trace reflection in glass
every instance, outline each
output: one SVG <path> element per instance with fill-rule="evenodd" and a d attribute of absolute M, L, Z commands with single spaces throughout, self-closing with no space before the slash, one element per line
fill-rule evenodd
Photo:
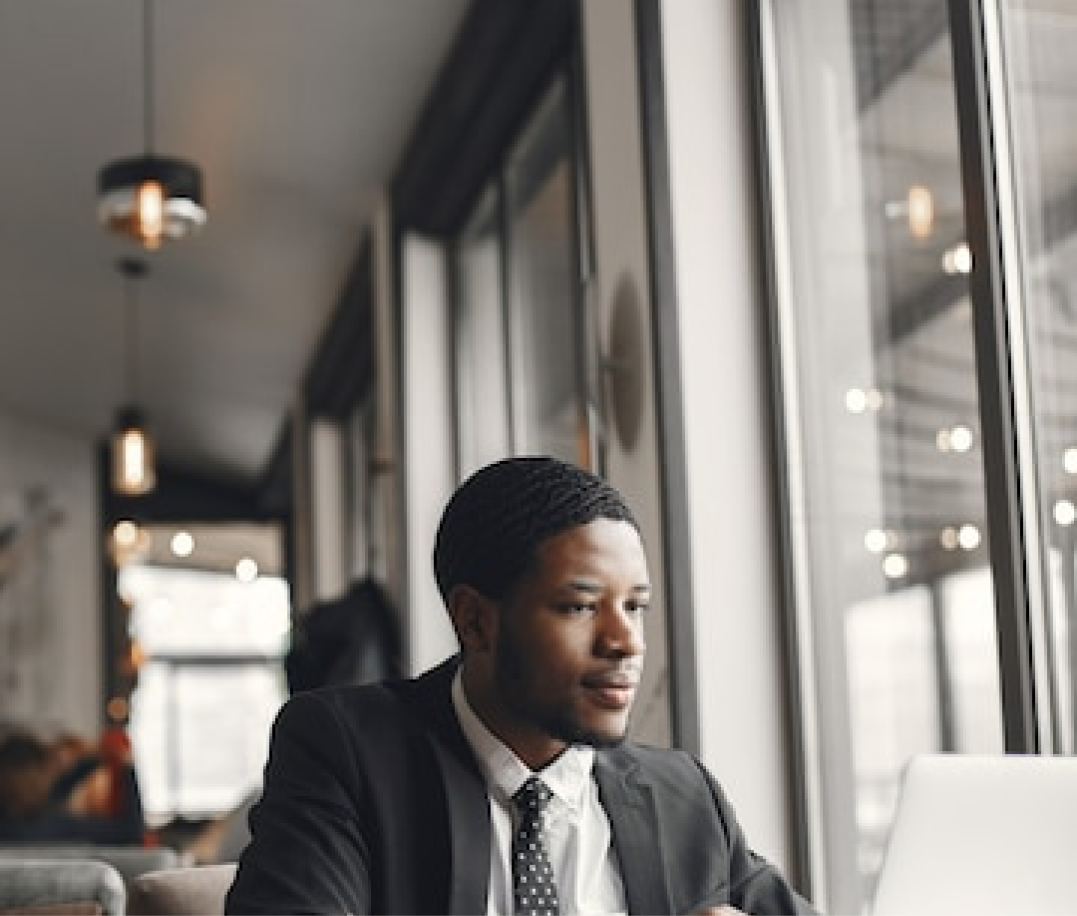
<path fill-rule="evenodd" d="M 576 228 L 570 119 L 564 82 L 560 80 L 549 92 L 511 154 L 506 172 L 506 193 L 508 226 L 509 320 L 515 448 L 522 453 L 544 453 L 587 464 L 587 454 L 581 454 L 580 411 L 582 385 L 579 370 L 579 316 L 577 304 Z"/>
<path fill-rule="evenodd" d="M 1002 750 L 1002 736 L 994 605 L 989 566 L 980 423 L 947 4 L 944 0 L 798 0 L 765 7 L 762 32 L 780 363 L 783 426 L 802 692 L 805 699 L 809 809 L 815 815 L 811 870 L 817 898 L 831 912 L 858 912 L 869 898 L 892 817 L 902 768 L 913 753 L 942 750 Z"/>
<path fill-rule="evenodd" d="M 510 434 L 508 364 L 502 272 L 503 252 L 499 200 L 495 185 L 491 186 L 481 197 L 457 245 L 456 258 L 457 286 L 454 311 L 456 400 L 457 409 L 458 473 L 464 477 L 486 464 L 510 453 Z"/>
<path fill-rule="evenodd" d="M 578 224 L 575 153 L 568 76 L 559 76 L 545 93 L 509 149 L 503 168 L 477 200 L 454 249 L 454 347 L 459 473 L 464 476 L 483 464 L 508 454 L 546 453 L 587 465 L 591 463 L 590 429 L 583 406 L 587 398 L 584 365 L 589 345 L 593 346 L 582 319 L 578 260 L 582 231 Z"/>

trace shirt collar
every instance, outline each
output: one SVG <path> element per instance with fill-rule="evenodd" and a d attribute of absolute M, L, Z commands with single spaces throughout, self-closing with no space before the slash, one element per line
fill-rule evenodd
<path fill-rule="evenodd" d="M 461 728 L 477 759 L 491 793 L 506 803 L 529 777 L 535 774 L 503 742 L 490 732 L 471 707 L 463 689 L 461 670 L 457 669 L 452 684 L 452 702 Z M 592 746 L 573 744 L 538 774 L 558 799 L 575 812 L 582 808 L 594 765 L 595 752 Z"/>

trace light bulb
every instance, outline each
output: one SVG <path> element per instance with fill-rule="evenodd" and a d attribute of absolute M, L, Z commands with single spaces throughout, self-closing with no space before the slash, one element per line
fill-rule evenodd
<path fill-rule="evenodd" d="M 147 248 L 155 249 L 160 246 L 165 224 L 165 210 L 164 189 L 160 182 L 151 179 L 140 183 L 137 194 L 137 214 L 138 224 L 137 231 Z"/>
<path fill-rule="evenodd" d="M 143 427 L 125 423 L 116 433 L 113 442 L 114 488 L 117 492 L 128 495 L 138 495 L 146 493 L 153 489 L 156 483 L 154 445 Z"/>

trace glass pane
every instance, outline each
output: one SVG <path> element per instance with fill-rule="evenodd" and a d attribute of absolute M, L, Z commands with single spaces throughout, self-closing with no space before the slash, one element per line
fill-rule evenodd
<path fill-rule="evenodd" d="M 248 583 L 218 572 L 132 564 L 119 571 L 119 588 L 131 608 L 130 633 L 138 651 L 137 684 L 131 696 L 130 734 L 147 819 L 158 825 L 175 817 L 202 818 L 225 813 L 260 783 L 272 720 L 286 696 L 282 659 L 290 642 L 290 599 L 286 581 L 274 576 L 261 576 Z"/>
<path fill-rule="evenodd" d="M 458 285 L 455 301 L 457 427 L 459 471 L 461 479 L 488 463 L 511 452 L 508 394 L 508 363 L 502 273 L 502 244 L 497 191 L 492 186 L 481 198 L 458 243 L 456 257 Z"/>
<path fill-rule="evenodd" d="M 1002 750 L 1002 730 L 992 587 L 989 567 L 974 348 L 971 325 L 954 88 L 946 0 L 791 0 L 766 7 L 763 34 L 783 400 L 782 408 L 797 605 L 808 746 L 807 781 L 823 849 L 812 849 L 813 877 L 830 912 L 859 912 L 869 898 L 892 817 L 901 770 L 911 754 L 941 750 Z"/>
<path fill-rule="evenodd" d="M 574 461 L 581 461 L 580 401 L 583 387 L 579 379 L 576 242 L 570 120 L 563 81 L 548 94 L 510 156 L 506 172 L 506 190 L 508 214 L 511 365 L 513 400 L 514 447 L 517 452 L 546 453 Z"/>
<path fill-rule="evenodd" d="M 280 662 L 250 661 L 216 665 L 167 660 L 148 660 L 140 673 L 140 686 L 132 697 L 132 731 L 141 795 L 149 822 L 162 825 L 177 816 L 195 820 L 219 816 L 232 810 L 254 788 L 259 786 L 268 748 L 268 735 L 274 717 L 284 699 L 284 682 Z"/>
<path fill-rule="evenodd" d="M 1077 135 L 1074 131 L 1074 106 L 1077 101 L 1077 6 L 1062 0 L 1013 1 L 1003 4 L 1009 95 L 1018 222 L 1016 237 L 1022 244 L 1023 296 L 1042 530 L 1048 600 L 1043 620 L 1035 622 L 1045 637 L 1045 690 L 1051 711 L 1056 751 L 1075 753 L 1074 673 L 1077 669 L 1077 590 L 1075 583 L 1075 519 L 1077 515 L 1077 218 Z"/>

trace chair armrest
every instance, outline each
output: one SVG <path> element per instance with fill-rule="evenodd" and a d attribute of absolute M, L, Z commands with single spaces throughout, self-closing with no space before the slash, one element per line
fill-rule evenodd
<path fill-rule="evenodd" d="M 191 864 L 179 851 L 167 846 L 150 847 L 58 842 L 46 843 L 18 843 L 2 842 L 0 846 L 0 860 L 11 859 L 23 860 L 38 859 L 90 859 L 103 861 L 113 866 L 127 882 L 139 874 L 149 871 L 156 871 Z"/>
<path fill-rule="evenodd" d="M 113 866 L 99 860 L 61 859 L 2 859 L 0 863 L 0 913 L 98 913 L 107 916 L 124 916 L 127 896 L 123 878 Z"/>
<path fill-rule="evenodd" d="M 11 909 L 4 907 L 0 907 L 0 916 L 103 916 L 104 911 L 99 903 L 95 901 L 72 901 L 74 902 L 50 903 L 21 906 Z"/>

